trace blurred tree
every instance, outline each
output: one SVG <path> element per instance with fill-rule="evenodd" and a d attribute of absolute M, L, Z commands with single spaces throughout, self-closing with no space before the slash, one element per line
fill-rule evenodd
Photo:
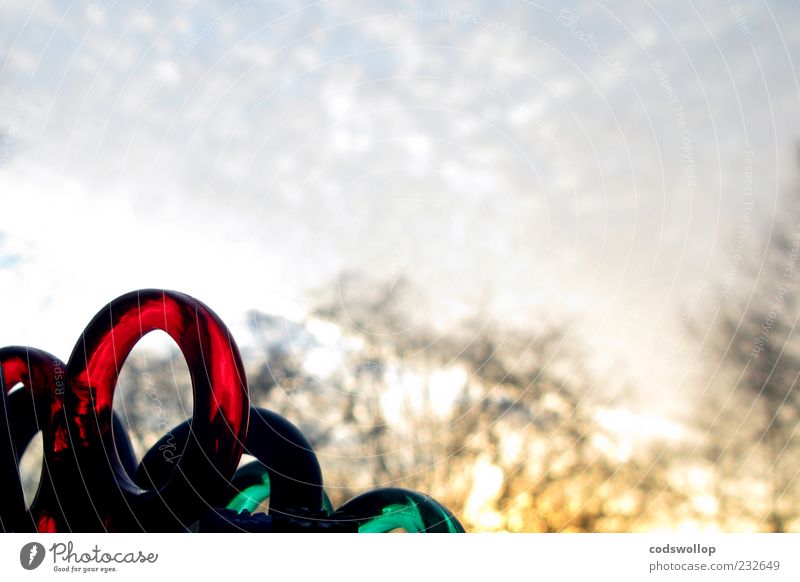
<path fill-rule="evenodd" d="M 475 528 L 529 531 L 621 531 L 649 518 L 657 510 L 668 510 L 686 499 L 668 481 L 670 455 L 650 444 L 620 445 L 620 436 L 597 422 L 597 412 L 617 402 L 606 397 L 601 401 L 593 397 L 592 377 L 582 366 L 583 356 L 563 323 L 524 331 L 497 328 L 481 316 L 441 333 L 416 320 L 414 310 L 425 301 L 405 279 L 386 286 L 350 272 L 320 294 L 314 316 L 336 324 L 354 348 L 348 354 L 343 374 L 335 378 L 327 395 L 322 392 L 314 406 L 338 406 L 341 412 L 330 432 L 339 434 L 322 453 L 336 461 L 325 467 L 326 478 L 340 490 L 332 492 L 335 502 L 365 486 L 400 485 L 426 491 L 464 516 Z M 649 503 L 658 494 L 662 504 Z"/>
<path fill-rule="evenodd" d="M 796 332 L 800 308 L 797 290 L 800 248 L 800 226 L 794 223 L 800 216 L 795 203 L 769 229 L 762 257 L 745 259 L 738 269 L 744 283 L 722 292 L 718 314 L 708 344 L 712 369 L 708 391 L 698 404 L 696 423 L 705 436 L 703 452 L 714 471 L 714 493 L 719 505 L 717 520 L 724 530 L 763 529 L 774 532 L 800 531 L 800 436 L 800 394 L 796 388 L 800 366 L 800 352 Z M 698 336 L 707 332 L 698 329 Z"/>

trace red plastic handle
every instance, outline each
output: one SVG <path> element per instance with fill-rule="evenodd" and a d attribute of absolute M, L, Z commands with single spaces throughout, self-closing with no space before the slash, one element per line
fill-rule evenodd
<path fill-rule="evenodd" d="M 65 466 L 65 471 L 78 470 L 70 477 L 85 484 L 87 494 L 69 503 L 66 513 L 73 531 L 169 531 L 185 529 L 208 507 L 209 500 L 222 499 L 240 460 L 248 426 L 249 402 L 246 378 L 238 348 L 225 324 L 204 304 L 184 294 L 162 290 L 141 290 L 121 296 L 102 309 L 85 329 L 68 362 L 65 405 L 68 432 L 76 462 L 72 468 Z M 119 372 L 135 344 L 146 334 L 155 330 L 163 330 L 176 342 L 186 360 L 191 375 L 194 401 L 192 431 L 172 478 L 159 490 L 147 491 L 137 486 L 120 461 L 113 444 L 111 421 L 113 398 Z"/>
<path fill-rule="evenodd" d="M 34 529 L 43 532 L 69 531 L 69 526 L 61 510 L 57 490 L 65 491 L 63 487 L 56 486 L 57 477 L 51 470 L 54 465 L 67 465 L 72 459 L 64 405 L 67 365 L 51 354 L 34 348 L 13 346 L 0 349 L 0 367 L 4 381 L 3 434 L 2 450 L 10 456 L 3 460 L 0 476 L 4 483 L 3 490 L 10 493 L 3 505 L 3 527 L 8 531 L 30 531 Z M 19 482 L 17 449 L 28 444 L 15 442 L 18 425 L 23 420 L 11 417 L 16 412 L 4 407 L 9 401 L 7 394 L 17 383 L 22 383 L 27 394 L 32 400 L 32 406 L 24 411 L 27 416 L 33 415 L 33 419 L 25 418 L 26 422 L 32 420 L 33 430 L 41 428 L 43 435 L 44 458 L 39 488 L 29 510 L 26 509 Z"/>

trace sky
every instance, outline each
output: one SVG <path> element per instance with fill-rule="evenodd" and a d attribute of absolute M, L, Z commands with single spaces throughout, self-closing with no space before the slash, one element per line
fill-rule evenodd
<path fill-rule="evenodd" d="M 149 287 L 174 288 L 199 298 L 220 314 L 243 345 L 251 342 L 245 314 L 251 308 L 301 320 L 310 308 L 314 291 L 332 283 L 340 273 L 358 271 L 389 285 L 407 275 L 426 297 L 417 316 L 441 327 L 475 314 L 522 328 L 547 321 L 579 321 L 602 369 L 612 372 L 623 362 L 634 378 L 659 389 L 681 383 L 688 362 L 696 361 L 684 320 L 699 295 L 727 276 L 738 276 L 738 255 L 762 256 L 755 230 L 770 228 L 795 183 L 800 89 L 793 59 L 800 47 L 797 2 L 714 2 L 342 2 L 43 2 L 11 0 L 0 5 L 0 345 L 30 344 L 67 358 L 83 327 L 104 304 L 126 291 Z"/>

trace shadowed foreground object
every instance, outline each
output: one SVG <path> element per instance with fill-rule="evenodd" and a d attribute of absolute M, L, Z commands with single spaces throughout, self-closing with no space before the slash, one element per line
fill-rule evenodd
<path fill-rule="evenodd" d="M 244 488 L 236 483 L 244 480 L 244 487 L 250 487 L 259 481 L 265 490 L 255 494 L 258 500 L 255 504 L 244 504 L 242 509 L 254 509 L 263 501 L 269 498 L 269 513 L 291 513 L 295 510 L 321 511 L 324 505 L 321 470 L 312 446 L 298 428 L 278 414 L 262 408 L 250 407 L 250 423 L 243 452 L 257 458 L 256 468 L 245 471 L 244 467 L 237 471 L 223 505 L 228 505 Z M 143 487 L 161 486 L 173 471 L 173 464 L 161 452 L 169 442 L 175 443 L 174 455 L 180 456 L 187 441 L 194 438 L 191 421 L 187 421 L 174 428 L 153 446 L 143 459 L 136 477 L 136 482 Z M 254 475 L 257 482 L 252 482 L 244 475 Z"/>
<path fill-rule="evenodd" d="M 0 507 L 0 518 L 5 531 L 70 531 L 70 525 L 58 501 L 56 492 L 68 486 L 74 500 L 84 493 L 81 482 L 70 481 L 68 475 L 74 472 L 74 464 L 64 407 L 66 364 L 51 354 L 38 349 L 23 347 L 7 347 L 0 349 L 0 387 L 2 394 L 2 406 L 0 410 L 0 481 L 0 489 L 5 496 Z M 29 508 L 25 506 L 18 466 L 19 461 L 30 441 L 40 429 L 42 433 L 43 447 L 46 452 L 43 462 L 39 488 Z M 18 384 L 22 385 L 22 389 L 14 390 Z"/>
<path fill-rule="evenodd" d="M 393 531 L 458 533 L 464 531 L 457 519 L 445 508 L 425 495 L 402 489 L 379 489 L 359 495 L 334 512 L 324 491 L 320 467 L 310 443 L 295 425 L 274 412 L 250 406 L 245 374 L 237 346 L 226 326 L 207 306 L 185 294 L 162 290 L 142 290 L 121 296 L 102 309 L 85 328 L 67 364 L 52 355 L 30 347 L 0 348 L 0 489 L 5 494 L 0 505 L 0 529 L 8 532 L 180 531 L 383 532 Z M 137 465 L 127 433 L 111 408 L 119 373 L 133 347 L 145 334 L 157 330 L 164 331 L 176 342 L 187 363 L 191 377 L 194 403 L 192 418 L 166 434 Z M 43 438 L 43 462 L 39 488 L 30 507 L 26 507 L 19 470 L 20 457 L 39 430 Z M 168 457 L 162 454 L 165 439 L 179 447 Z M 257 460 L 237 470 L 243 452 Z M 249 513 L 269 500 L 269 514 Z"/>

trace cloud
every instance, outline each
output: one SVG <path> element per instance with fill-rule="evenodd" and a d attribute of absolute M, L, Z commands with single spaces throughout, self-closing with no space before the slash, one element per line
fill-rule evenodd
<path fill-rule="evenodd" d="M 2 312 L 1 342 L 40 344 L 44 328 L 58 329 L 51 342 L 62 352 L 95 310 L 119 292 L 149 285 L 178 287 L 219 308 L 236 322 L 248 308 L 301 310 L 305 293 L 346 269 L 393 273 L 408 264 L 435 300 L 437 318 L 490 298 L 490 310 L 499 317 L 528 318 L 542 305 L 555 314 L 582 310 L 588 319 L 629 318 L 631 295 L 648 279 L 652 314 L 660 314 L 727 252 L 726 237 L 740 218 L 739 184 L 744 149 L 755 149 L 764 214 L 772 213 L 781 177 L 773 169 L 790 155 L 799 113 L 791 58 L 800 39 L 787 25 L 797 13 L 795 7 L 744 8 L 741 17 L 723 9 L 657 4 L 651 7 L 619 2 L 571 7 L 572 19 L 562 18 L 558 3 L 467 2 L 455 10 L 445 4 L 382 2 L 365 7 L 343 2 L 295 4 L 250 2 L 231 5 L 96 2 L 89 10 L 52 3 L 11 3 L 0 37 L 7 59 L 0 75 L 3 138 L 12 137 L 0 171 L 5 230 L 24 250 L 13 268 L 0 271 L 0 284 L 11 300 Z M 678 105 L 689 133 L 695 179 L 688 183 Z M 652 65 L 658 60 L 678 100 L 672 104 Z"/>

